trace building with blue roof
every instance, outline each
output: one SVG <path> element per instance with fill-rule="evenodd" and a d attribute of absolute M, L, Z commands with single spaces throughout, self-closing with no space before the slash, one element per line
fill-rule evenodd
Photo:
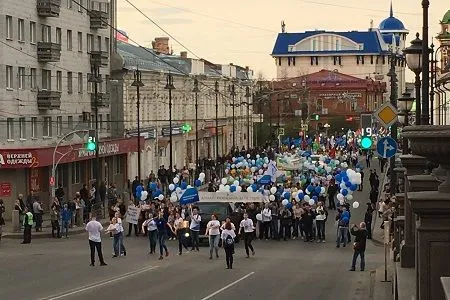
<path fill-rule="evenodd" d="M 396 51 L 399 57 L 397 67 L 399 94 L 405 90 L 405 78 L 406 62 L 401 51 L 405 48 L 407 36 L 409 32 L 401 21 L 395 17 L 391 2 L 390 15 L 381 22 L 378 28 L 374 27 L 372 20 L 368 31 L 335 31 L 319 30 L 290 33 L 286 32 L 284 22 L 282 28 L 282 32 L 278 34 L 271 55 L 274 58 L 277 70 L 277 79 L 283 79 L 296 77 L 317 72 L 321 70 L 333 70 L 345 74 L 365 79 L 370 78 L 386 82 L 390 91 L 389 78 L 386 76 L 389 70 L 389 56 L 392 50 Z M 387 92 L 385 98 L 386 101 L 391 93 Z"/>

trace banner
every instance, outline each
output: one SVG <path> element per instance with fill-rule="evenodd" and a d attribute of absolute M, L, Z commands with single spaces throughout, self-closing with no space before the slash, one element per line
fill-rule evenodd
<path fill-rule="evenodd" d="M 184 191 L 179 200 L 180 202 L 180 204 L 184 205 L 194 203 L 199 201 L 199 196 L 198 192 L 196 188 L 189 188 Z"/>
<path fill-rule="evenodd" d="M 199 192 L 199 197 L 201 202 L 224 202 L 233 203 L 238 202 L 242 203 L 253 202 L 259 203 L 264 201 L 264 197 L 261 193 L 247 192 Z"/>
<path fill-rule="evenodd" d="M 138 224 L 138 220 L 140 215 L 141 209 L 137 207 L 133 206 L 128 206 L 128 208 L 126 214 L 126 222 L 130 223 L 131 224 Z"/>

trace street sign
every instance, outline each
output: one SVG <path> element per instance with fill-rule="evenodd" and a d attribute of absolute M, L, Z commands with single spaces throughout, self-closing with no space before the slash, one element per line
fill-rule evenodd
<path fill-rule="evenodd" d="M 50 177 L 49 184 L 50 186 L 54 186 L 55 184 L 55 177 L 51 176 L 53 177 Z"/>
<path fill-rule="evenodd" d="M 386 128 L 388 128 L 392 125 L 397 121 L 397 115 L 398 113 L 396 109 L 388 102 L 384 104 L 374 113 L 374 115 L 381 124 L 382 125 Z"/>
<path fill-rule="evenodd" d="M 393 138 L 389 137 L 385 137 L 380 139 L 377 143 L 377 151 L 380 156 L 384 158 L 388 158 L 393 157 L 396 153 L 398 148 L 397 143 Z"/>

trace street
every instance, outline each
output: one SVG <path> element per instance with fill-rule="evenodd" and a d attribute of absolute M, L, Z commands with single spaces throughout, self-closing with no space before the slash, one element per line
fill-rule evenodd
<path fill-rule="evenodd" d="M 366 272 L 349 272 L 352 254 L 352 246 L 336 249 L 335 244 L 334 211 L 330 211 L 327 227 L 327 243 L 305 243 L 301 240 L 277 241 L 254 241 L 256 255 L 246 260 L 242 242 L 236 245 L 234 269 L 227 271 L 222 248 L 219 259 L 208 260 L 208 247 L 202 247 L 199 252 L 192 252 L 177 256 L 177 241 L 168 241 L 170 256 L 159 262 L 156 255 L 148 255 L 148 239 L 143 237 L 126 238 L 127 257 L 111 258 L 112 239 L 103 235 L 103 252 L 108 266 L 89 267 L 89 249 L 86 234 L 74 235 L 61 240 L 43 239 L 33 240 L 31 245 L 20 245 L 18 240 L 2 240 L 0 247 L 0 253 L 2 260 L 0 275 L 0 299 L 100 299 L 109 299 L 126 298 L 130 300 L 145 299 L 152 297 L 168 299 L 241 299 L 245 298 L 260 299 L 296 299 L 307 294 L 309 299 L 370 299 L 372 272 L 383 263 L 383 248 L 368 242 L 366 253 Z M 361 202 L 359 209 L 353 209 L 351 223 L 359 223 L 363 218 L 368 189 L 363 192 L 355 192 L 355 198 Z M 368 175 L 365 180 L 368 187 Z"/>

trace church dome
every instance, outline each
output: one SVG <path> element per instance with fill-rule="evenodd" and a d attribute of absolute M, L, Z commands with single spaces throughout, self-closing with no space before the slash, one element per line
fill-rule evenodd
<path fill-rule="evenodd" d="M 450 10 L 448 10 L 446 14 L 444 16 L 441 22 L 443 24 L 450 24 Z"/>
<path fill-rule="evenodd" d="M 396 18 L 392 16 L 389 17 L 381 22 L 379 26 L 379 29 L 382 31 L 401 31 L 406 30 L 405 26 L 404 26 L 403 22 Z"/>

